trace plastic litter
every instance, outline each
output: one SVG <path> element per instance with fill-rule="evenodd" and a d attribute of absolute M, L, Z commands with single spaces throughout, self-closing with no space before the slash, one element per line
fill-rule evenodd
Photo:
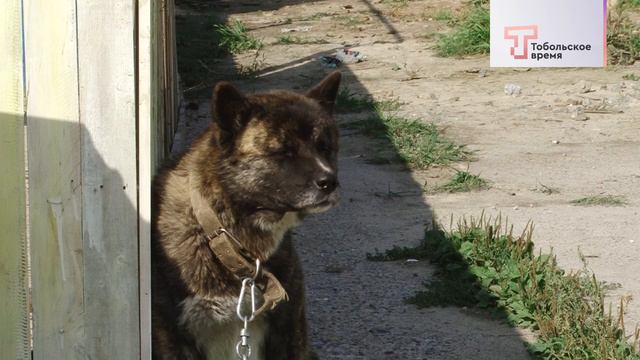
<path fill-rule="evenodd" d="M 504 93 L 507 95 L 511 96 L 515 96 L 520 95 L 521 91 L 521 87 L 519 85 L 513 84 L 506 84 L 504 88 Z"/>
<path fill-rule="evenodd" d="M 358 63 L 366 60 L 366 56 L 358 51 L 351 50 L 347 49 L 341 49 L 336 52 L 335 57 L 343 63 L 347 64 Z"/>
<path fill-rule="evenodd" d="M 335 68 L 342 64 L 350 64 L 362 62 L 367 59 L 366 55 L 365 55 L 358 51 L 347 49 L 339 49 L 334 55 L 323 56 L 318 59 L 324 67 Z"/>
<path fill-rule="evenodd" d="M 577 105 L 569 104 L 567 108 L 568 111 L 572 119 L 580 121 L 585 121 L 589 119 L 588 117 L 584 115 L 584 106 L 580 105 Z"/>
<path fill-rule="evenodd" d="M 281 33 L 300 32 L 308 32 L 313 27 L 309 26 L 298 26 L 300 27 L 290 28 L 284 28 L 280 30 L 281 32 Z"/>
<path fill-rule="evenodd" d="M 323 66 L 330 68 L 336 68 L 339 64 L 340 66 L 340 61 L 336 58 L 332 56 L 321 56 L 319 60 Z"/>

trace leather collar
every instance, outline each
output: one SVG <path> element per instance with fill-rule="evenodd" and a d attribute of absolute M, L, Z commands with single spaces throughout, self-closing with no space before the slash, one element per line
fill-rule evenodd
<path fill-rule="evenodd" d="M 202 228 L 208 241 L 209 248 L 222 264 L 241 281 L 245 278 L 253 278 L 258 287 L 262 291 L 263 303 L 255 313 L 256 316 L 267 310 L 273 310 L 279 302 L 289 300 L 286 291 L 274 275 L 262 266 L 257 271 L 255 258 L 253 262 L 248 252 L 237 239 L 237 238 L 224 228 L 208 202 L 194 185 L 191 175 L 189 181 L 191 203 L 195 217 Z"/>

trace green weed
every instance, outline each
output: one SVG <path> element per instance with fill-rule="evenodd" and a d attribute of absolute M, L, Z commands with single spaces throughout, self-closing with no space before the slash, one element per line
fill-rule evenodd
<path fill-rule="evenodd" d="M 466 171 L 456 171 L 453 177 L 446 183 L 433 189 L 434 192 L 448 192 L 452 193 L 459 192 L 466 192 L 489 189 L 491 187 L 490 183 L 486 180 L 477 175 L 472 174 Z"/>
<path fill-rule="evenodd" d="M 278 38 L 274 44 L 279 45 L 294 45 L 315 44 L 324 44 L 329 43 L 323 39 L 308 39 L 287 35 L 283 35 Z"/>
<path fill-rule="evenodd" d="M 630 73 L 622 76 L 623 79 L 625 80 L 636 81 L 640 80 L 640 77 L 638 76 L 634 73 Z"/>
<path fill-rule="evenodd" d="M 468 161 L 472 159 L 472 153 L 462 145 L 458 145 L 443 136 L 441 130 L 431 123 L 426 123 L 419 120 L 406 118 L 390 113 L 378 112 L 375 116 L 347 124 L 348 128 L 360 130 L 362 134 L 387 141 L 393 146 L 400 160 L 413 169 L 423 169 L 433 166 L 440 166 L 449 164 L 453 162 Z"/>
<path fill-rule="evenodd" d="M 582 206 L 623 206 L 627 204 L 627 200 L 624 196 L 606 195 L 592 195 L 594 196 L 589 196 L 578 199 L 571 201 L 572 204 Z"/>
<path fill-rule="evenodd" d="M 261 40 L 255 38 L 250 35 L 245 25 L 240 21 L 237 20 L 232 23 L 227 25 L 220 24 L 214 25 L 215 30 L 219 37 L 219 43 L 220 47 L 234 54 L 240 53 L 249 50 L 256 50 L 262 48 L 263 45 Z"/>
<path fill-rule="evenodd" d="M 408 4 L 409 0 L 382 0 L 381 3 L 383 3 L 391 5 L 395 7 L 404 7 L 408 6 Z"/>
<path fill-rule="evenodd" d="M 454 19 L 453 15 L 450 10 L 446 9 L 443 9 L 439 10 L 433 14 L 433 19 L 440 21 L 450 21 Z"/>
<path fill-rule="evenodd" d="M 436 45 L 436 51 L 437 55 L 446 57 L 489 53 L 489 10 L 483 6 L 474 6 L 466 16 L 465 18 L 460 21 L 452 33 L 441 36 Z"/>
<path fill-rule="evenodd" d="M 256 51 L 254 57 L 250 63 L 245 65 L 239 63 L 237 66 L 236 72 L 238 76 L 242 78 L 246 78 L 255 77 L 263 68 L 266 62 L 264 53 L 260 51 Z"/>
<path fill-rule="evenodd" d="M 401 105 L 397 99 L 383 100 L 376 100 L 369 98 L 357 96 L 347 88 L 343 88 L 338 93 L 336 101 L 336 111 L 345 113 L 367 111 L 396 111 Z"/>
<path fill-rule="evenodd" d="M 619 0 L 617 4 L 608 12 L 607 46 L 609 63 L 627 65 L 632 64 L 640 58 L 640 29 L 637 24 L 632 21 L 629 16 L 630 8 L 638 6 L 639 0 Z"/>
<path fill-rule="evenodd" d="M 384 140 L 386 144 L 392 145 L 397 155 L 397 159 L 414 169 L 422 169 L 432 166 L 440 166 L 449 164 L 453 162 L 472 160 L 471 152 L 462 145 L 457 145 L 442 135 L 442 131 L 433 124 L 400 116 L 394 112 L 402 105 L 396 99 L 379 101 L 356 96 L 346 88 L 338 93 L 336 104 L 336 110 L 343 113 L 364 112 L 372 112 L 371 116 L 362 120 L 353 121 L 342 125 L 343 128 L 357 130 L 362 134 L 380 140 Z M 390 162 L 394 159 L 378 157 L 376 161 Z"/>
<path fill-rule="evenodd" d="M 513 234 L 513 230 L 499 218 L 494 222 L 481 216 L 478 220 L 461 219 L 456 229 L 446 233 L 437 229 L 427 231 L 423 242 L 414 248 L 396 247 L 387 251 L 367 255 L 368 259 L 374 261 L 385 261 L 412 258 L 427 259 L 438 266 L 438 279 L 426 284 L 426 290 L 417 293 L 406 301 L 420 307 L 441 306 L 464 306 L 485 309 L 506 320 L 514 326 L 529 327 L 537 333 L 537 342 L 528 345 L 528 350 L 540 359 L 593 359 L 638 360 L 640 356 L 635 347 L 640 336 L 640 330 L 636 327 L 634 345 L 627 342 L 622 315 L 626 302 L 622 298 L 618 316 L 612 318 L 612 310 L 605 311 L 605 287 L 588 269 L 567 273 L 558 266 L 554 256 L 547 254 L 535 254 L 532 238 L 533 225 L 529 224 L 520 235 Z"/>

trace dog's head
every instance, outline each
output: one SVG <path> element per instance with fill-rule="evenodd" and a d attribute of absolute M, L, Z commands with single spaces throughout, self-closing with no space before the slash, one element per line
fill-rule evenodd
<path fill-rule="evenodd" d="M 338 202 L 337 156 L 338 148 L 338 130 L 332 115 L 341 77 L 340 72 L 333 72 L 304 95 L 286 91 L 275 91 L 261 94 L 245 95 L 228 83 L 220 83 L 215 87 L 213 97 L 213 122 L 215 146 L 219 147 L 221 157 L 218 169 L 218 176 L 227 193 L 235 202 L 259 212 L 271 212 L 281 214 L 292 210 L 303 214 L 326 211 Z"/>

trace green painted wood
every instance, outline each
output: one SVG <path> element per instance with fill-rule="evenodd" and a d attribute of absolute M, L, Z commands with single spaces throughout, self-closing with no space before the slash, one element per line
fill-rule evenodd
<path fill-rule="evenodd" d="M 3 202 L 0 211 L 0 348 L 4 359 L 28 359 L 30 354 L 29 339 L 27 256 L 25 217 L 25 180 L 24 133 L 21 22 L 20 3 L 16 1 L 1 1 L 0 23 L 4 28 L 0 35 L 0 54 L 3 54 L 3 64 L 0 68 L 0 119 L 0 150 L 2 165 L 0 173 L 0 198 Z"/>

